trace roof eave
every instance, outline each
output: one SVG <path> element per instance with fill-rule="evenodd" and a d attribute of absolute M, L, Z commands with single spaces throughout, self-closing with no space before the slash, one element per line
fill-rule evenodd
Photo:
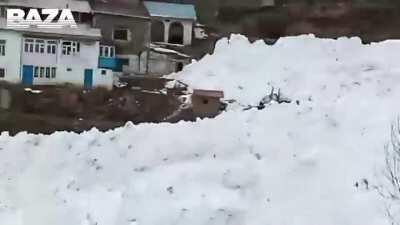
<path fill-rule="evenodd" d="M 129 17 L 133 18 L 137 18 L 142 19 L 149 20 L 152 18 L 149 16 L 144 16 L 134 15 L 122 13 L 111 12 L 107 11 L 97 10 L 93 10 L 93 13 L 110 15 L 117 16 Z"/>

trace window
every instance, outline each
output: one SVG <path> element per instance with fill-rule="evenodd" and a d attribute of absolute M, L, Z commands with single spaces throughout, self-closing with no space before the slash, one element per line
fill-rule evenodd
<path fill-rule="evenodd" d="M 104 51 L 104 55 L 108 56 L 109 54 L 109 48 L 105 48 Z"/>
<path fill-rule="evenodd" d="M 44 67 L 40 67 L 40 73 L 39 74 L 40 78 L 43 78 L 45 74 L 45 68 Z"/>
<path fill-rule="evenodd" d="M 46 78 L 50 78 L 50 72 L 51 68 L 49 67 L 44 68 L 46 69 L 46 73 L 45 74 Z"/>
<path fill-rule="evenodd" d="M 56 69 L 57 68 L 53 67 L 51 69 L 51 78 L 56 78 Z"/>
<path fill-rule="evenodd" d="M 66 70 L 67 72 L 71 72 L 72 70 L 72 68 L 67 68 Z"/>
<path fill-rule="evenodd" d="M 0 78 L 4 78 L 5 76 L 5 69 L 4 68 L 0 68 Z"/>
<path fill-rule="evenodd" d="M 25 39 L 24 47 L 24 51 L 26 52 L 30 52 L 30 53 L 34 52 L 34 40 L 32 39 Z"/>
<path fill-rule="evenodd" d="M 80 43 L 75 41 L 63 41 L 62 46 L 62 51 L 63 55 L 74 55 L 80 52 Z"/>
<path fill-rule="evenodd" d="M 106 75 L 107 73 L 107 71 L 105 70 L 101 70 L 101 75 Z"/>
<path fill-rule="evenodd" d="M 115 47 L 113 46 L 107 46 L 101 45 L 100 48 L 100 57 L 104 57 L 111 58 L 115 57 Z"/>
<path fill-rule="evenodd" d="M 28 38 L 24 40 L 24 52 L 30 53 L 34 53 L 45 54 L 45 53 L 50 54 L 56 54 L 57 45 L 57 41 L 55 40 L 46 40 L 40 39 Z"/>
<path fill-rule="evenodd" d="M 56 54 L 56 50 L 57 42 L 55 41 L 47 41 L 47 53 L 50 54 Z"/>
<path fill-rule="evenodd" d="M 6 7 L 0 7 L 0 17 L 6 17 Z"/>
<path fill-rule="evenodd" d="M 39 77 L 39 67 L 34 67 L 34 77 L 37 78 Z"/>
<path fill-rule="evenodd" d="M 38 53 L 44 53 L 45 47 L 45 42 L 44 40 L 36 39 L 35 42 L 35 52 Z"/>
<path fill-rule="evenodd" d="M 5 50 L 6 40 L 0 40 L 0 56 L 5 56 Z"/>
<path fill-rule="evenodd" d="M 114 40 L 118 40 L 129 41 L 129 30 L 127 29 L 116 29 L 113 34 Z"/>
<path fill-rule="evenodd" d="M 72 12 L 74 18 L 76 23 L 80 23 L 81 21 L 81 13 L 77 12 Z"/>
<path fill-rule="evenodd" d="M 34 76 L 35 78 L 46 79 L 52 79 L 56 78 L 56 67 L 49 67 L 39 66 L 35 66 L 34 69 Z"/>

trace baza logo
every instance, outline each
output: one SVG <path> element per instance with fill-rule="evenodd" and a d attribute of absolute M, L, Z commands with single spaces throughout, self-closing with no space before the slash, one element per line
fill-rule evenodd
<path fill-rule="evenodd" d="M 55 9 L 42 9 L 40 15 L 38 9 L 30 9 L 25 17 L 25 11 L 21 9 L 7 9 L 7 28 L 20 28 L 20 29 L 33 27 L 42 28 L 64 28 L 68 27 L 73 28 L 78 28 L 75 20 L 70 9 L 61 9 L 63 10 Z M 42 16 L 47 17 L 42 21 Z M 55 20 L 59 14 L 59 16 L 56 22 Z"/>

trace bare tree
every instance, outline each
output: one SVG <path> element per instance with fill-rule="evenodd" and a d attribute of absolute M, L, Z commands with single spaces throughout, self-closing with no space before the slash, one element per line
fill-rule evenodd
<path fill-rule="evenodd" d="M 381 185 L 374 187 L 384 199 L 386 204 L 386 211 L 390 221 L 392 225 L 400 225 L 400 117 L 391 127 L 391 142 L 385 146 L 385 167 L 383 173 L 383 180 Z"/>

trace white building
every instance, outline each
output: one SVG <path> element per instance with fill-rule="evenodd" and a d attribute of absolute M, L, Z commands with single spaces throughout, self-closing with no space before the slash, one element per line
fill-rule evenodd
<path fill-rule="evenodd" d="M 85 32 L 80 33 L 74 30 L 78 35 L 73 35 L 69 32 L 56 33 L 52 30 L 48 30 L 47 33 L 33 33 L 31 28 L 29 32 L 23 32 L 21 60 L 22 74 L 22 82 L 27 85 L 51 85 L 68 83 L 81 86 L 88 88 L 95 86 L 103 86 L 108 88 L 112 88 L 113 80 L 113 75 L 111 70 L 103 69 L 98 69 L 99 51 L 99 44 L 100 34 L 95 29 L 89 28 L 84 28 Z M 92 30 L 93 33 L 88 32 Z"/>
<path fill-rule="evenodd" d="M 35 28 L 7 29 L 5 16 L 0 14 L 0 58 L 0 79 L 11 82 L 22 82 L 25 86 L 36 85 L 55 85 L 67 83 L 80 86 L 87 88 L 102 86 L 111 89 L 113 85 L 113 74 L 111 70 L 105 69 L 99 69 L 99 56 L 101 33 L 99 29 L 92 28 L 90 19 L 86 22 L 78 21 L 78 28 L 72 28 L 55 29 L 43 28 Z M 73 11 L 74 15 L 81 19 L 90 17 L 91 13 L 90 5 L 85 1 L 68 0 L 64 7 L 70 7 Z M 32 7 L 36 6 L 33 2 L 40 4 L 35 7 L 52 7 L 57 8 L 62 0 L 48 1 L 31 0 Z M 18 5 L 25 6 L 26 1 L 18 0 L 8 3 L 7 7 L 20 6 Z M 42 6 L 43 2 L 48 2 L 46 6 Z M 0 2 L 0 8 L 5 9 Z"/>
<path fill-rule="evenodd" d="M 21 64 L 20 65 L 21 52 L 22 34 L 14 31 L 0 30 L 0 81 L 5 81 L 13 83 L 19 83 L 21 80 L 20 74 Z"/>

